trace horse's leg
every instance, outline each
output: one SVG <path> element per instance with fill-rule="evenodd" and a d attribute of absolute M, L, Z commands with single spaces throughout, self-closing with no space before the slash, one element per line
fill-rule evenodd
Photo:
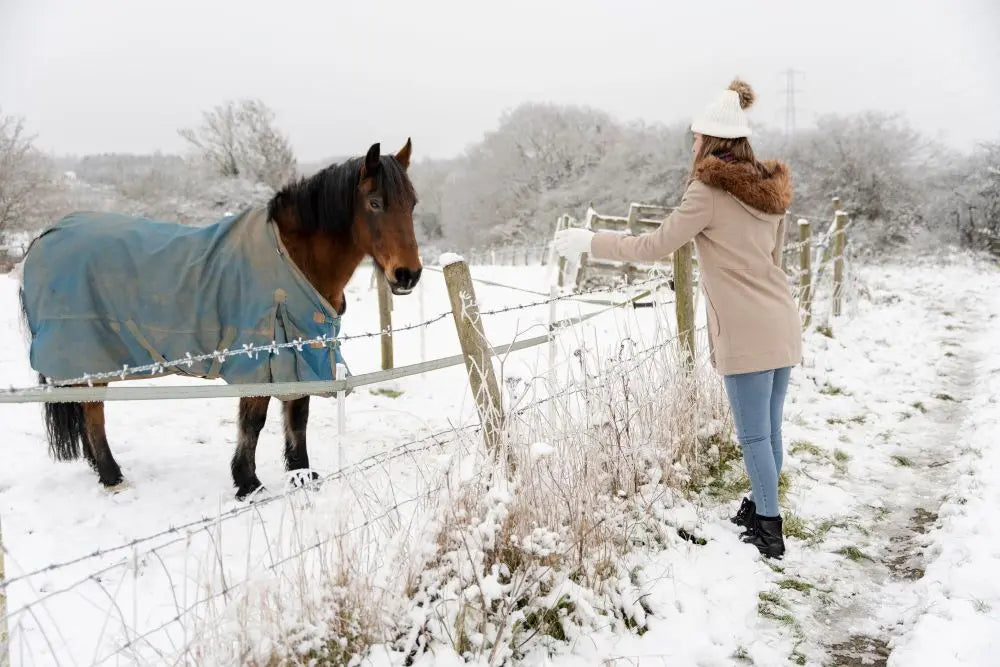
<path fill-rule="evenodd" d="M 84 434 L 84 454 L 98 472 L 100 483 L 106 487 L 114 487 L 122 482 L 122 476 L 120 468 L 110 450 L 106 436 L 104 406 L 103 402 L 82 403 L 85 429 Z"/>
<path fill-rule="evenodd" d="M 284 452 L 286 465 L 286 469 L 290 471 L 309 469 L 309 462 L 306 441 L 306 435 L 309 410 L 309 395 L 298 399 L 283 402 L 283 407 L 285 442 L 285 448 Z M 314 481 L 319 476 L 313 471 L 310 476 Z"/>
<path fill-rule="evenodd" d="M 249 397 L 241 398 L 239 402 L 239 428 L 237 448 L 234 454 L 231 464 L 232 476 L 237 489 L 236 498 L 241 500 L 262 486 L 256 475 L 255 466 L 255 452 L 260 432 L 265 423 L 268 405 L 270 397 Z"/>

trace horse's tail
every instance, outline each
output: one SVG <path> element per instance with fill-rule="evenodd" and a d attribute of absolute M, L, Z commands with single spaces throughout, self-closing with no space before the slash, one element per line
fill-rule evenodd
<path fill-rule="evenodd" d="M 83 404 L 78 402 L 53 403 L 48 402 L 44 404 L 44 418 L 48 439 L 49 453 L 55 460 L 71 460 L 78 459 L 84 451 L 85 423 Z M 31 336 L 27 321 L 27 312 L 23 287 L 19 290 L 22 324 L 30 340 Z M 39 384 L 43 385 L 47 382 L 44 375 L 39 374 Z"/>
<path fill-rule="evenodd" d="M 78 402 L 60 402 L 54 403 L 46 402 L 44 406 L 44 416 L 48 439 L 49 453 L 55 460 L 72 460 L 80 458 L 84 448 L 85 428 L 85 421 L 83 404 Z M 44 376 L 39 376 L 40 384 L 45 382 Z"/>

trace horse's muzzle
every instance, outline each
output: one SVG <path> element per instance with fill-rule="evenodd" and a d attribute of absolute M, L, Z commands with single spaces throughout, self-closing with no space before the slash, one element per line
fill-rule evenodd
<path fill-rule="evenodd" d="M 423 269 L 418 267 L 415 271 L 404 267 L 394 270 L 394 281 L 390 282 L 390 289 L 394 295 L 405 295 L 410 293 L 417 284 L 420 278 Z"/>

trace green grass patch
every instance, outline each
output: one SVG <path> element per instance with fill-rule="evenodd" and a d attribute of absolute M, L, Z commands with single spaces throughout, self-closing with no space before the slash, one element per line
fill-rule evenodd
<path fill-rule="evenodd" d="M 787 513 L 783 520 L 783 532 L 786 537 L 794 537 L 802 540 L 806 540 L 812 537 L 813 533 L 808 527 L 804 519 L 795 514 Z"/>
<path fill-rule="evenodd" d="M 742 664 L 753 665 L 753 661 L 750 656 L 748 650 L 743 646 L 737 648 L 731 656 L 733 660 L 737 662 Z"/>
<path fill-rule="evenodd" d="M 394 399 L 398 398 L 404 394 L 404 392 L 399 390 L 395 390 L 386 388 L 377 388 L 371 390 L 371 394 L 381 396 L 385 396 Z"/>
<path fill-rule="evenodd" d="M 793 454 L 798 454 L 802 452 L 806 452 L 814 456 L 818 457 L 822 456 L 822 450 L 817 446 L 809 441 L 801 440 L 796 440 L 791 443 L 790 448 L 790 452 Z"/>
<path fill-rule="evenodd" d="M 786 472 L 781 472 L 778 481 L 778 494 L 779 502 L 783 504 L 786 502 L 788 492 L 790 489 L 792 481 L 791 476 Z"/>
<path fill-rule="evenodd" d="M 849 422 L 851 423 L 862 424 L 866 423 L 867 418 L 864 414 L 846 419 L 835 417 L 830 417 L 826 419 L 827 424 L 832 425 L 841 425 Z"/>
<path fill-rule="evenodd" d="M 816 331 L 830 339 L 834 338 L 834 334 L 831 326 L 827 325 L 820 325 L 816 327 Z"/>
<path fill-rule="evenodd" d="M 759 599 L 764 602 L 779 606 L 783 605 L 783 601 L 778 594 L 766 591 L 759 592 Z"/>
<path fill-rule="evenodd" d="M 729 467 L 727 464 L 726 471 L 715 474 L 711 477 L 706 488 L 707 492 L 713 497 L 725 500 L 734 500 L 749 492 L 751 485 L 749 478 L 744 470 L 740 470 L 734 473 L 729 471 Z"/>
<path fill-rule="evenodd" d="M 934 396 L 937 400 L 953 402 L 957 400 L 949 394 L 945 393 L 939 393 Z"/>
<path fill-rule="evenodd" d="M 904 455 L 895 454 L 891 456 L 893 462 L 902 467 L 913 467 L 913 461 Z"/>
<path fill-rule="evenodd" d="M 885 507 L 881 506 L 869 506 L 872 507 L 873 513 L 872 519 L 876 522 L 884 521 L 891 513 L 889 509 Z"/>
<path fill-rule="evenodd" d="M 952 358 L 956 356 L 955 354 L 949 351 L 947 351 L 944 353 L 944 357 L 948 358 Z"/>
<path fill-rule="evenodd" d="M 807 582 L 801 580 L 786 578 L 777 582 L 778 588 L 785 590 L 794 590 L 803 593 L 807 593 L 813 589 L 814 587 Z"/>
<path fill-rule="evenodd" d="M 833 396 L 840 395 L 844 394 L 844 390 L 839 387 L 825 383 L 821 389 L 820 388 L 820 393 L 824 395 Z"/>
<path fill-rule="evenodd" d="M 858 562 L 862 560 L 871 560 L 871 558 L 869 557 L 856 547 L 854 545 L 845 547 L 838 551 L 839 554 L 855 562 Z"/>
<path fill-rule="evenodd" d="M 804 529 L 807 535 L 808 540 L 810 544 L 817 544 L 823 540 L 833 528 L 846 528 L 849 524 L 848 522 L 840 519 L 829 518 L 822 521 L 811 528 L 807 526 Z"/>
<path fill-rule="evenodd" d="M 575 610 L 575 604 L 564 595 L 557 600 L 551 608 L 532 612 L 526 615 L 522 623 L 524 628 L 515 628 L 533 632 L 537 634 L 550 636 L 560 642 L 568 640 L 562 624 L 560 611 L 565 609 L 568 614 Z M 645 628 L 639 628 L 633 620 L 631 629 L 637 630 L 640 635 L 645 632 Z M 628 625 L 628 618 L 625 625 Z"/>
<path fill-rule="evenodd" d="M 683 528 L 678 528 L 678 535 L 683 539 L 690 542 L 695 544 L 701 546 L 707 545 L 707 541 L 704 537 L 697 536 L 689 532 Z"/>
<path fill-rule="evenodd" d="M 918 401 L 911 404 L 911 407 L 917 410 L 922 413 L 926 413 L 927 409 L 923 403 Z"/>
<path fill-rule="evenodd" d="M 845 463 L 849 461 L 851 457 L 847 452 L 841 449 L 835 449 L 833 456 L 836 462 L 841 463 Z"/>
<path fill-rule="evenodd" d="M 777 609 L 768 602 L 763 601 L 758 604 L 758 614 L 763 617 L 776 621 L 791 627 L 795 627 L 795 620 L 789 613 L 780 613 L 781 610 Z"/>

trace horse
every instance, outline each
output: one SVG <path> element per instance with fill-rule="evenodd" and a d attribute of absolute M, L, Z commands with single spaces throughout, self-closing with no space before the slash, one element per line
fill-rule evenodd
<path fill-rule="evenodd" d="M 422 269 L 412 216 L 418 199 L 408 175 L 412 146 L 410 139 L 395 155 L 380 155 L 380 143 L 372 144 L 366 155 L 330 165 L 312 176 L 293 180 L 274 194 L 265 207 L 249 210 L 241 225 L 256 224 L 242 233 L 267 239 L 262 227 L 265 223 L 281 240 L 270 238 L 269 256 L 286 251 L 296 277 L 314 303 L 323 303 L 335 311 L 335 316 L 320 305 L 310 314 L 324 327 L 334 320 L 339 333 L 339 318 L 346 312 L 345 288 L 366 255 L 384 275 L 393 295 L 408 295 L 418 283 Z M 58 248 L 62 255 L 35 250 L 36 244 L 45 246 L 48 230 L 33 241 L 22 263 L 21 307 L 32 345 L 32 365 L 44 383 L 54 380 L 41 350 L 48 350 L 38 338 L 46 334 L 61 338 L 59 348 L 76 346 L 66 344 L 68 334 L 78 337 L 76 321 L 57 314 L 40 324 L 39 312 L 51 306 L 53 297 L 63 310 L 80 300 L 72 290 L 85 290 L 85 297 L 97 288 L 79 283 L 114 280 L 111 291 L 127 291 L 126 280 L 142 282 L 142 265 L 130 279 L 116 274 L 113 279 L 101 274 L 101 257 L 80 258 L 89 272 L 70 276 L 62 265 L 80 247 Z M 125 481 L 107 440 L 103 402 L 45 403 L 44 417 L 51 457 L 60 461 L 86 457 L 104 488 L 115 492 Z M 255 453 L 259 435 L 265 423 L 270 396 L 239 398 L 237 445 L 230 464 L 237 500 L 245 500 L 263 488 L 256 474 Z M 100 356 L 106 371 L 121 367 L 145 353 L 152 362 L 162 358 L 157 349 L 161 343 L 123 314 L 110 319 L 87 315 L 89 326 L 99 322 L 97 349 L 114 351 Z M 306 439 L 310 396 L 281 397 L 284 426 L 284 458 L 287 471 L 297 471 L 292 483 L 319 477 L 310 470 Z M 241 271 L 215 271 L 212 275 L 192 261 L 198 284 L 229 284 L 231 293 L 214 295 L 221 304 L 216 312 L 189 315 L 226 324 L 223 311 L 234 302 L 253 301 L 246 293 L 259 284 L 260 260 L 255 257 L 239 265 L 249 267 Z M 93 229 L 112 229 L 99 240 L 104 255 L 116 258 L 120 236 L 142 234 L 126 217 L 114 225 L 77 224 L 75 234 L 94 234 Z M 160 368 L 158 375 L 184 373 L 198 377 L 218 377 L 229 369 L 239 381 L 239 370 L 250 361 L 240 359 L 190 371 L 178 366 Z M 317 352 L 306 345 L 306 352 L 281 352 L 281 363 L 313 372 L 309 364 L 326 369 L 319 377 L 328 378 L 331 364 L 301 355 Z M 185 300 L 178 286 L 160 280 L 154 287 L 164 299 L 143 298 L 139 310 L 156 309 L 158 301 Z M 153 240 L 138 242 L 155 246 L 159 232 L 184 235 L 225 236 L 220 230 L 206 233 L 181 231 L 184 226 L 158 222 L 162 227 L 150 227 Z M 275 291 L 270 321 L 288 322 L 285 283 Z M 218 342 L 218 349 L 239 348 L 240 340 Z M 63 247 L 73 240 L 71 235 L 55 228 L 53 237 L 64 234 Z M 81 348 L 77 345 L 73 363 L 86 364 L 98 355 L 78 361 Z M 123 335 L 123 324 L 132 332 L 124 344 L 115 337 Z M 260 324 L 242 330 L 260 333 Z M 255 369 L 252 373 L 273 375 L 272 371 Z M 99 386 L 118 380 L 102 377 Z M 200 329 L 200 318 L 187 328 Z M 325 353 L 339 350 L 335 341 Z M 162 308 L 148 317 L 162 317 Z M 57 294 L 64 284 L 69 294 Z M 238 331 L 229 325 L 230 339 Z M 50 258 L 63 257 L 58 266 Z M 37 276 L 28 290 L 31 273 Z M 123 352 L 130 345 L 133 355 Z"/>

